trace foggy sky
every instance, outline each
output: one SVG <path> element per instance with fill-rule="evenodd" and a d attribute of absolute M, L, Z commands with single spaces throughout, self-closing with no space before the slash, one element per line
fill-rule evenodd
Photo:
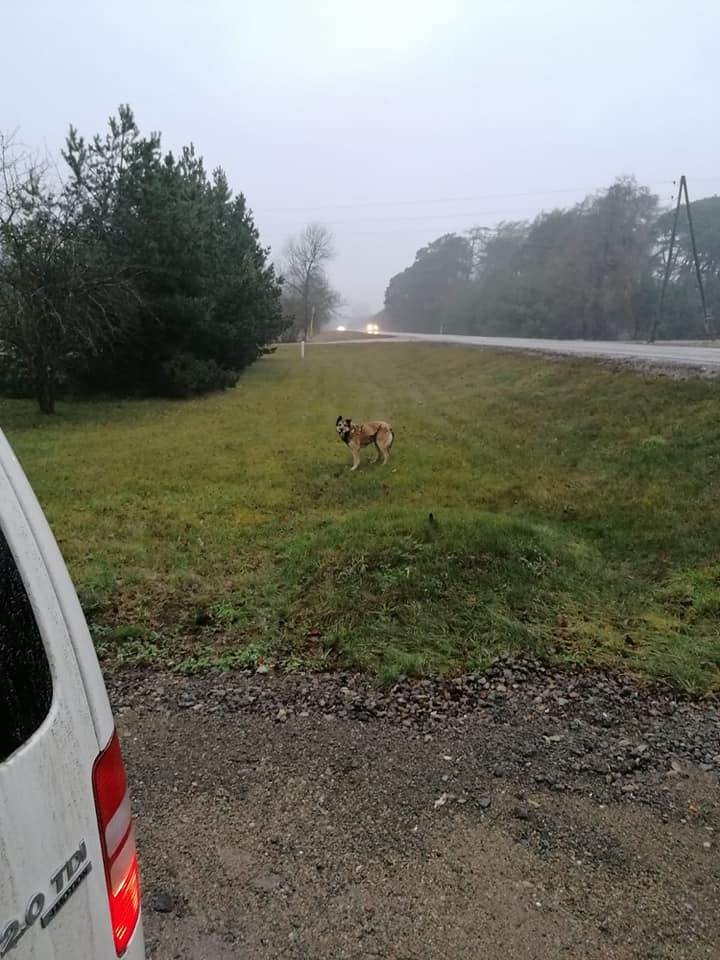
<path fill-rule="evenodd" d="M 475 0 L 253 0 L 72 0 L 1 0 L 0 130 L 19 130 L 24 144 L 57 153 L 70 122 L 88 136 L 99 130 L 121 102 L 130 102 L 142 131 L 161 130 L 166 149 L 193 141 L 209 167 L 222 164 L 234 188 L 246 194 L 265 243 L 278 255 L 288 235 L 314 219 L 327 223 L 334 232 L 339 255 L 330 273 L 348 303 L 378 310 L 389 277 L 410 263 L 417 248 L 444 232 L 531 216 L 540 210 L 572 203 L 621 174 L 633 173 L 669 202 L 674 177 L 686 172 L 692 198 L 720 191 L 717 42 L 720 29 L 720 7 L 711 0 L 687 0 L 679 6 L 666 0 Z"/>

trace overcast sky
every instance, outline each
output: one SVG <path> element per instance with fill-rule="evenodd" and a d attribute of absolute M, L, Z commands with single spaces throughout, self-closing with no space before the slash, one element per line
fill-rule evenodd
<path fill-rule="evenodd" d="M 622 174 L 633 173 L 669 202 L 674 177 L 686 172 L 692 197 L 720 191 L 720 67 L 718 60 L 720 5 L 712 0 L 493 0 L 254 0 L 0 0 L 0 130 L 19 129 L 24 143 L 57 152 L 70 121 L 86 134 L 97 132 L 120 102 L 130 102 L 143 131 L 160 130 L 168 149 L 193 141 L 210 166 L 223 165 L 234 188 L 245 192 L 265 241 L 279 254 L 287 236 L 313 218 L 327 223 L 335 233 L 338 256 L 331 270 L 334 282 L 351 305 L 379 309 L 389 277 L 411 263 L 416 249 L 443 232 L 531 216 L 540 210 L 571 203 Z"/>

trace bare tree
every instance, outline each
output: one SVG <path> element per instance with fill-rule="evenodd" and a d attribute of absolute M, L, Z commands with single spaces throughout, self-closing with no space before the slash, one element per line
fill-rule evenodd
<path fill-rule="evenodd" d="M 328 322 L 342 303 L 339 293 L 333 289 L 327 275 L 326 266 L 335 256 L 333 235 L 324 225 L 315 222 L 307 225 L 301 233 L 289 239 L 284 251 L 284 264 L 282 270 L 285 286 L 286 314 L 295 316 L 297 325 L 307 334 L 312 335 L 313 330 Z"/>

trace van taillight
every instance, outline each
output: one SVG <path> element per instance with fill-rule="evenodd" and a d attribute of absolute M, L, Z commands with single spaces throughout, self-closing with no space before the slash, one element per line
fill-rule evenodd
<path fill-rule="evenodd" d="M 140 914 L 140 900 L 139 877 L 130 801 L 118 737 L 115 731 L 107 747 L 96 760 L 93 771 L 93 785 L 105 871 L 112 928 L 117 956 L 121 956 L 125 951 L 135 929 Z"/>

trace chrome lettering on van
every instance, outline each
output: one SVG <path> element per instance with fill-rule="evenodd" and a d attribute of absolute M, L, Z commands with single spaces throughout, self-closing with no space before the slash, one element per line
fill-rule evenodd
<path fill-rule="evenodd" d="M 55 875 L 50 879 L 57 895 L 56 899 L 43 915 L 40 922 L 42 928 L 47 927 L 92 869 L 92 863 L 87 860 L 86 842 L 82 841 L 79 848 Z"/>
<path fill-rule="evenodd" d="M 30 900 L 21 919 L 12 919 L 0 929 L 0 958 L 5 957 L 19 942 L 32 926 L 39 920 L 41 928 L 46 928 L 92 869 L 92 863 L 87 858 L 86 842 L 83 840 L 76 851 L 50 879 L 50 885 L 55 898 L 51 905 L 45 910 L 46 897 L 43 892 L 36 893 Z"/>
<path fill-rule="evenodd" d="M 71 883 L 78 869 L 85 861 L 87 857 L 86 845 L 83 839 L 78 849 L 51 879 L 51 883 L 55 889 L 55 893 L 59 896 L 63 891 L 65 885 Z"/>

